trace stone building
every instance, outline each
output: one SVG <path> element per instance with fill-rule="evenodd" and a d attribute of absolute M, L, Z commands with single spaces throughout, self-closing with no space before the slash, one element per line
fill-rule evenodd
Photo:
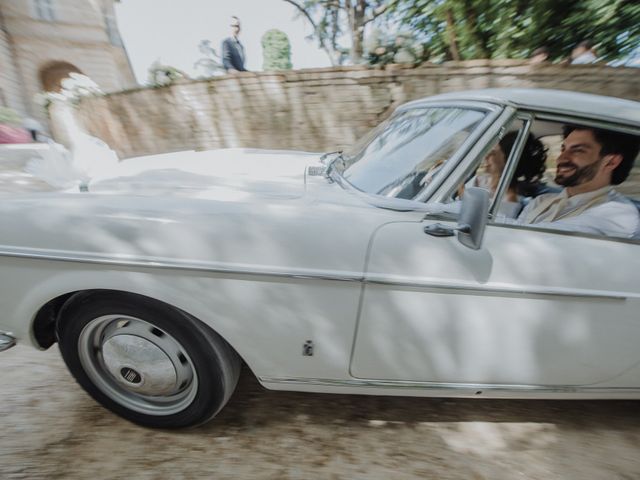
<path fill-rule="evenodd" d="M 42 91 L 57 91 L 61 81 L 72 72 L 79 72 L 89 77 L 100 86 L 103 91 L 114 91 L 136 86 L 135 78 L 115 21 L 114 3 L 119 0 L 0 0 L 0 106 L 8 106 L 24 116 L 45 120 L 41 107 L 34 103 L 34 95 Z"/>

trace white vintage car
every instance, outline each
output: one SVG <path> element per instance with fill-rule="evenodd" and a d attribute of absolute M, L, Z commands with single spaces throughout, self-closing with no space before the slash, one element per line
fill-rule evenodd
<path fill-rule="evenodd" d="M 57 342 L 68 368 L 83 388 L 105 407 L 139 424 L 157 427 L 191 427 L 212 418 L 224 405 L 234 390 L 243 361 L 266 389 L 418 396 L 539 398 L 640 398 L 640 242 L 631 236 L 522 224 L 516 218 L 522 206 L 542 191 L 553 190 L 554 162 L 562 143 L 562 127 L 571 124 L 640 136 L 640 102 L 554 90 L 497 89 L 446 94 L 408 103 L 348 151 L 323 154 L 278 151 L 234 150 L 177 153 L 122 161 L 118 168 L 71 191 L 11 196 L 0 201 L 0 351 L 22 341 L 44 350 Z M 508 199 L 531 137 L 542 144 L 546 161 L 539 176 L 527 177 L 529 193 Z M 509 134 L 515 139 L 497 171 L 486 158 Z M 636 168 L 616 190 L 634 201 L 640 197 Z"/>

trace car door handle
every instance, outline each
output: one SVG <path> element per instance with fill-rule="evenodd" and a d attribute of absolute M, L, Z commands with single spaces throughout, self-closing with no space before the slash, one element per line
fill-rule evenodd
<path fill-rule="evenodd" d="M 464 225 L 450 226 L 440 223 L 434 223 L 424 227 L 424 232 L 427 234 L 438 237 L 444 237 L 453 236 L 456 231 L 467 233 L 471 230 L 469 225 Z"/>

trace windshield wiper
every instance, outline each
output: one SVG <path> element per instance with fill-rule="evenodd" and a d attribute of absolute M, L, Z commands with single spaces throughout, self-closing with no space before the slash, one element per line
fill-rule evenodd
<path fill-rule="evenodd" d="M 321 155 L 319 160 L 324 164 L 327 159 L 327 158 L 333 155 L 340 156 L 342 155 L 343 151 L 344 150 L 336 150 L 338 151 L 327 152 Z M 329 161 L 331 161 L 335 160 L 335 158 L 334 158 Z"/>
<path fill-rule="evenodd" d="M 335 167 L 338 162 L 342 162 L 342 170 L 346 169 L 345 168 L 345 159 L 343 155 L 343 150 L 338 150 L 340 151 L 329 152 L 322 155 L 320 159 L 325 165 L 324 177 L 331 181 L 339 183 L 345 189 L 345 181 L 341 174 L 340 170 Z"/>

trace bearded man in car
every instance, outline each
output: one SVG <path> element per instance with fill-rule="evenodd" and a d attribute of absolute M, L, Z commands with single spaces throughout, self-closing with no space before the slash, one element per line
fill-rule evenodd
<path fill-rule="evenodd" d="M 534 224 L 541 227 L 627 238 L 638 238 L 640 234 L 640 212 L 633 202 L 616 191 L 612 186 L 620 184 L 627 179 L 640 148 L 639 138 L 627 134 L 581 126 L 565 126 L 561 153 L 557 160 L 555 183 L 564 187 L 561 192 L 542 195 L 532 200 L 518 217 L 518 224 Z"/>

